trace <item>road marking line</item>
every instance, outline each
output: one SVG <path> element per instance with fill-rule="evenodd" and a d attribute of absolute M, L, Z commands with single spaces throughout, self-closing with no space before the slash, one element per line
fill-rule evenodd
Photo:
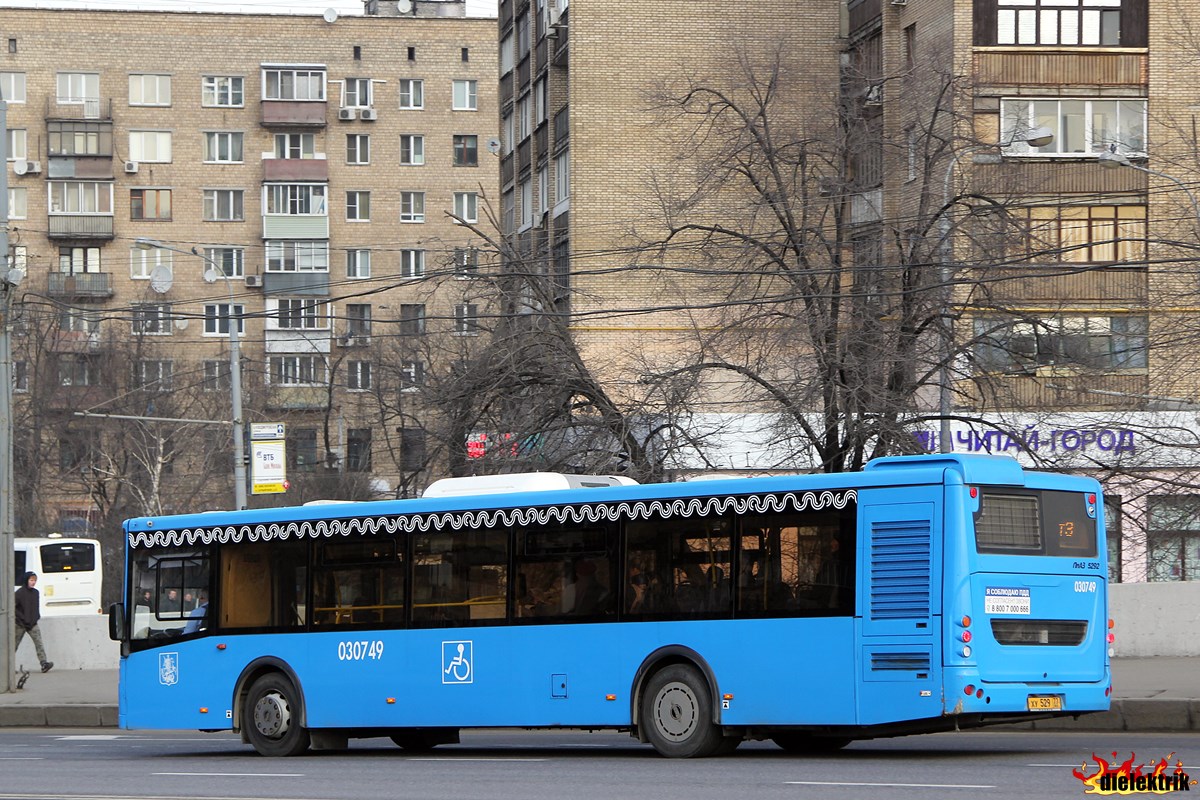
<path fill-rule="evenodd" d="M 784 785 L 840 786 L 848 788 L 871 787 L 904 788 L 951 788 L 974 789 L 985 789 L 998 788 L 994 785 L 946 784 L 914 783 L 878 783 L 851 781 L 787 781 Z"/>
<path fill-rule="evenodd" d="M 44 757 L 0 757 L 0 761 L 17 760 L 44 760 Z"/>
<path fill-rule="evenodd" d="M 1079 768 L 1080 762 L 1075 762 L 1070 764 L 1048 764 L 1044 763 L 1028 764 L 1025 766 L 1030 767 L 1065 768 Z M 1089 758 L 1086 762 L 1082 762 L 1087 768 L 1093 768 L 1097 765 Z M 1195 765 L 1183 765 L 1182 769 L 1196 769 Z M 1174 767 L 1173 764 L 1168 766 Z M 1110 763 L 1113 760 L 1109 759 Z"/>
<path fill-rule="evenodd" d="M 204 772 L 157 772 L 149 774 L 156 776 L 193 776 L 216 777 L 304 777 L 304 773 L 226 773 Z"/>
<path fill-rule="evenodd" d="M 68 735 L 55 737 L 55 741 L 106 741 L 126 738 L 120 735 L 94 735 Z"/>

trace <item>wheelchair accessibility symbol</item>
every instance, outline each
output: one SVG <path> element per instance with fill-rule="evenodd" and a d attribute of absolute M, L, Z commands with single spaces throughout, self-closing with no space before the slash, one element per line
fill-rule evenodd
<path fill-rule="evenodd" d="M 442 642 L 442 684 L 468 684 L 473 682 L 473 643 L 469 641 Z"/>

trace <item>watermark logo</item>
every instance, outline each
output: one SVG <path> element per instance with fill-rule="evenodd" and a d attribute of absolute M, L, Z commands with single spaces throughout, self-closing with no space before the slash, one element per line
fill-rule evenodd
<path fill-rule="evenodd" d="M 1071 773 L 1085 785 L 1087 794 L 1114 795 L 1154 794 L 1160 795 L 1189 790 L 1197 783 L 1183 769 L 1183 762 L 1177 760 L 1173 769 L 1168 762 L 1176 753 L 1171 753 L 1156 763 L 1135 764 L 1136 756 L 1131 752 L 1130 758 L 1116 766 L 1118 755 L 1115 751 L 1111 762 L 1092 753 L 1092 759 L 1098 769 L 1089 775 L 1089 766 L 1086 761 L 1076 770 Z"/>

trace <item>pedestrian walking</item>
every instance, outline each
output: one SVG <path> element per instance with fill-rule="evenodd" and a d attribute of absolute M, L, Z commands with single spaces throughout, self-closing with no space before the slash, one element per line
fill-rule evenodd
<path fill-rule="evenodd" d="M 33 642 L 43 674 L 53 668 L 53 663 L 47 659 L 38 623 L 40 618 L 40 593 L 36 588 L 37 574 L 31 571 L 26 573 L 24 583 L 15 593 L 15 640 L 14 653 L 18 650 L 25 633 L 29 634 Z"/>

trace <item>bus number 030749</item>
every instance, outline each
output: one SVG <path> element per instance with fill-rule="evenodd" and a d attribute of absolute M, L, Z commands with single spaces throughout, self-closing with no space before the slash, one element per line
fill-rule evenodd
<path fill-rule="evenodd" d="M 379 640 L 364 641 L 338 642 L 338 659 L 344 661 L 359 661 L 368 659 L 377 660 L 382 658 L 385 644 Z"/>

